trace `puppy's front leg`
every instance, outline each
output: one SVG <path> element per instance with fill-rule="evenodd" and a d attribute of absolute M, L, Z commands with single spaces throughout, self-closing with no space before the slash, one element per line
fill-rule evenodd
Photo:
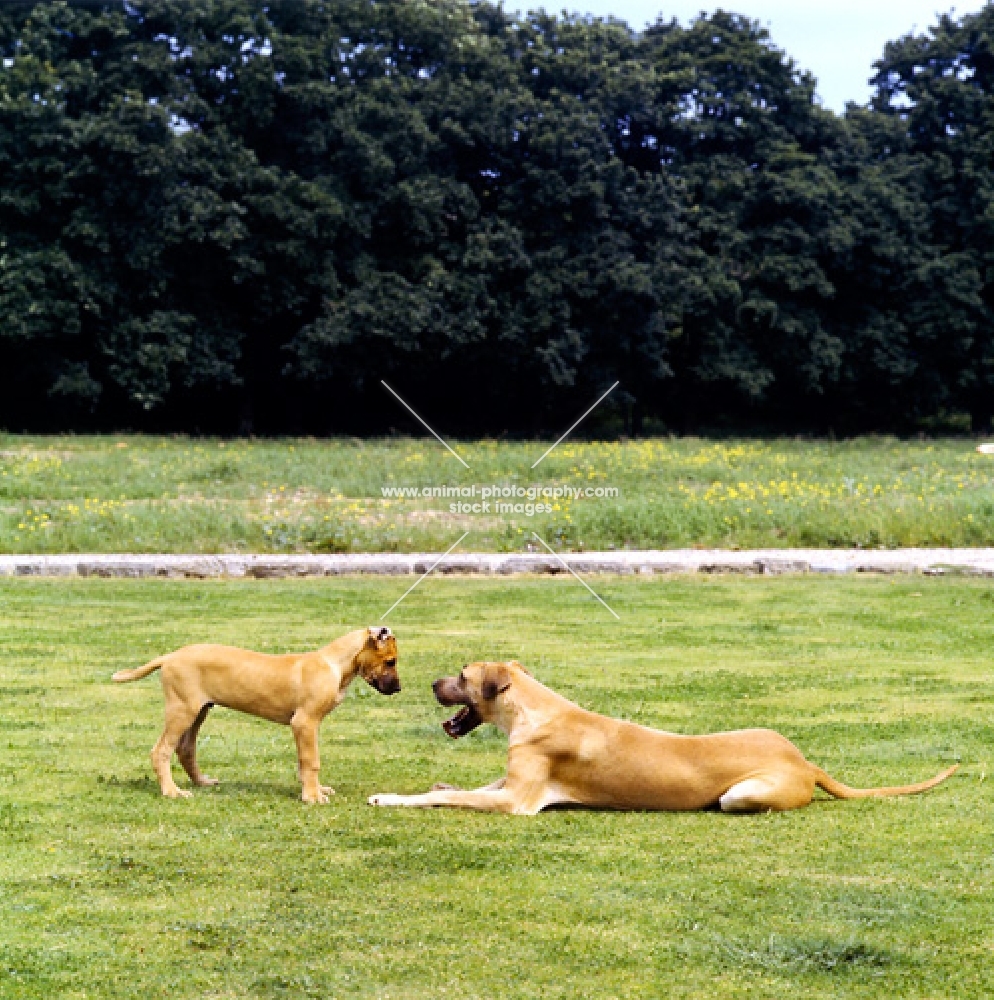
<path fill-rule="evenodd" d="M 333 787 L 319 784 L 319 788 L 321 792 L 329 796 L 334 795 L 335 792 Z M 303 781 L 298 757 L 298 764 L 297 769 L 298 781 Z"/>
<path fill-rule="evenodd" d="M 298 773 L 302 786 L 302 801 L 311 804 L 326 804 L 329 800 L 329 794 L 333 794 L 333 789 L 321 786 L 318 780 L 320 765 L 318 734 L 319 722 L 298 709 L 291 721 L 291 727 L 294 734 L 298 752 Z"/>

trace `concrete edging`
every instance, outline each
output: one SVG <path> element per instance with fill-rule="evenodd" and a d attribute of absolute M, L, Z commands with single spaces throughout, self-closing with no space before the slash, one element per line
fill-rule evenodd
<path fill-rule="evenodd" d="M 574 572 L 623 574 L 724 573 L 775 575 L 798 573 L 922 573 L 930 575 L 956 574 L 994 576 L 994 548 L 972 549 L 825 550 L 811 549 L 757 550 L 670 550 L 564 553 L 561 558 Z M 440 558 L 440 554 L 413 554 L 275 555 L 254 554 L 182 555 L 81 554 L 63 555 L 0 555 L 0 577 L 227 578 L 275 578 L 353 575 L 422 575 Z M 548 553 L 460 553 L 446 556 L 435 568 L 435 573 L 488 575 L 566 573 L 563 563 Z"/>

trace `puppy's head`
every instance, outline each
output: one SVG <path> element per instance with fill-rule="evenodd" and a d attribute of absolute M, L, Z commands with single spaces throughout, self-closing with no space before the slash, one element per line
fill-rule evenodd
<path fill-rule="evenodd" d="M 358 670 L 364 680 L 382 694 L 391 695 L 402 690 L 397 668 L 398 655 L 396 639 L 389 628 L 384 626 L 372 626 L 367 629 L 366 643 L 356 658 Z"/>
<path fill-rule="evenodd" d="M 476 662 L 465 665 L 457 677 L 446 677 L 436 680 L 432 687 L 436 698 L 442 706 L 461 706 L 458 712 L 442 724 L 444 730 L 451 737 L 456 739 L 466 735 L 485 722 L 494 722 L 500 707 L 501 700 L 512 686 L 517 673 L 528 673 L 517 661 L 500 662 Z"/>

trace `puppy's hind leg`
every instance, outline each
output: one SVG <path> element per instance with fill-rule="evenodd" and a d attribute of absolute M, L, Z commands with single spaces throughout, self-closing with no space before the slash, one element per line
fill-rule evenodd
<path fill-rule="evenodd" d="M 190 727 L 184 732 L 177 745 L 176 752 L 181 764 L 189 776 L 194 785 L 202 787 L 214 786 L 220 783 L 217 779 L 203 775 L 199 769 L 196 757 L 196 743 L 199 731 L 208 714 L 212 704 L 208 702 L 200 710 Z"/>
<path fill-rule="evenodd" d="M 165 726 L 162 734 L 151 752 L 152 764 L 158 778 L 162 795 L 172 798 L 190 797 L 192 793 L 176 786 L 171 771 L 171 758 L 183 736 L 197 718 L 197 710 L 191 710 L 181 702 L 167 700 Z"/>
<path fill-rule="evenodd" d="M 720 797 L 719 804 L 722 811 L 728 813 L 748 813 L 790 810 L 808 805 L 813 795 L 813 783 L 790 775 L 771 774 L 751 777 L 735 784 Z"/>

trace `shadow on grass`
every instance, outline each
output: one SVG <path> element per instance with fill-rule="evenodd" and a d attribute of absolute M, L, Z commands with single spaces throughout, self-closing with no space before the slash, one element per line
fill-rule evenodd
<path fill-rule="evenodd" d="M 200 788 L 191 787 L 186 783 L 180 782 L 180 787 L 192 791 L 195 797 L 208 795 L 218 797 L 233 797 L 239 795 L 267 797 L 297 801 L 301 798 L 299 786 L 291 782 L 285 783 L 247 779 L 221 780 L 218 785 Z M 156 780 L 150 776 L 126 778 L 98 776 L 96 780 L 102 788 L 131 793 L 141 793 L 152 798 L 160 798 L 161 794 Z"/>
<path fill-rule="evenodd" d="M 893 964 L 894 958 L 890 953 L 854 939 L 841 941 L 819 938 L 786 938 L 771 935 L 768 939 L 757 944 L 729 941 L 719 943 L 719 950 L 738 965 L 746 964 L 772 971 L 791 969 L 802 971 L 836 972 L 859 967 L 879 968 Z"/>

